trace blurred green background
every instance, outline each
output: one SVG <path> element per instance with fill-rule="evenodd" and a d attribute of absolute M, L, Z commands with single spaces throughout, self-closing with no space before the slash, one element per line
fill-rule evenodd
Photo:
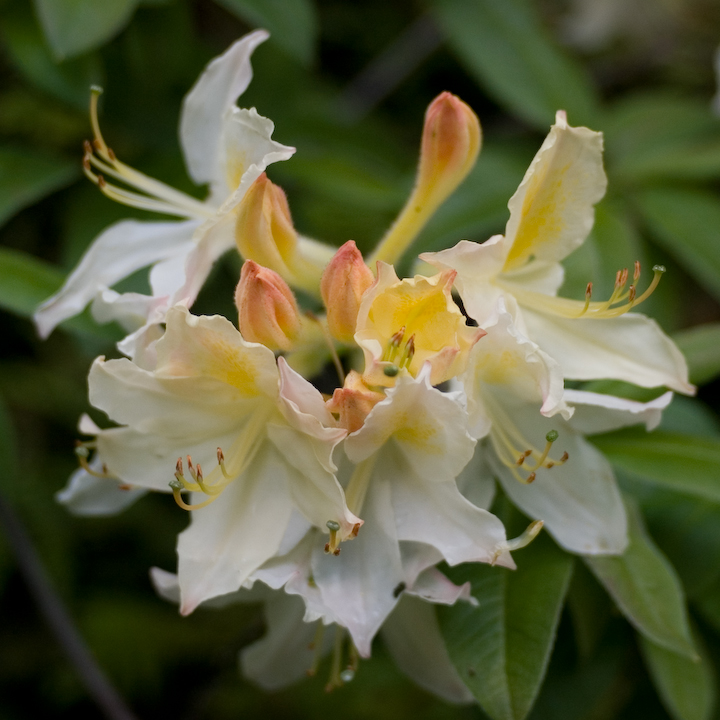
<path fill-rule="evenodd" d="M 581 299 L 590 279 L 599 297 L 608 296 L 617 270 L 640 258 L 645 269 L 659 262 L 669 269 L 646 308 L 688 353 L 692 380 L 702 386 L 696 399 L 676 398 L 656 436 L 624 431 L 596 439 L 615 465 L 625 490 L 638 501 L 647 525 L 649 546 L 683 585 L 704 660 L 694 664 L 660 653 L 630 627 L 580 561 L 576 564 L 548 673 L 530 718 L 546 720 L 652 719 L 701 720 L 720 717 L 712 702 L 720 650 L 720 420 L 717 413 L 720 369 L 720 98 L 712 63 L 720 40 L 720 3 L 713 0 L 43 0 L 0 0 L 0 431 L 0 496 L 27 533 L 53 584 L 97 660 L 137 717 L 197 718 L 277 717 L 482 718 L 481 709 L 448 707 L 403 679 L 377 641 L 372 661 L 363 663 L 355 681 L 328 696 L 323 691 L 325 674 L 280 694 L 266 695 L 238 676 L 237 652 L 264 632 L 260 607 L 242 606 L 179 618 L 176 608 L 156 598 L 148 579 L 148 567 L 175 568 L 174 539 L 188 519 L 167 497 L 148 497 L 118 518 L 74 518 L 52 499 L 76 466 L 72 450 L 78 416 L 88 410 L 85 377 L 95 355 L 117 356 L 118 327 L 96 325 L 87 313 L 64 324 L 44 343 L 28 319 L 38 303 L 56 290 L 98 232 L 118 218 L 150 216 L 112 203 L 81 175 L 82 141 L 90 136 L 87 108 L 90 84 L 102 84 L 101 127 L 117 155 L 129 165 L 202 198 L 186 176 L 176 134 L 180 102 L 206 63 L 252 27 L 266 27 L 273 35 L 253 56 L 255 78 L 239 104 L 253 107 L 276 123 L 275 140 L 299 148 L 292 160 L 271 166 L 269 176 L 286 190 L 298 231 L 338 245 L 350 238 L 367 250 L 381 237 L 411 189 L 425 106 L 446 89 L 467 101 L 481 118 L 486 142 L 476 169 L 421 234 L 413 251 L 440 249 L 465 238 L 482 241 L 505 227 L 507 203 L 559 109 L 567 109 L 569 122 L 605 132 L 609 193 L 599 206 L 591 240 L 568 259 L 564 295 Z M 0 719 L 101 717 L 27 589 L 3 522 L 0 545 Z M 220 261 L 194 309 L 233 315 L 232 292 L 240 271 L 237 256 Z M 595 389 L 646 399 L 650 394 L 616 384 L 595 384 Z M 124 288 L 145 288 L 143 273 L 124 282 Z M 503 716 L 521 720 L 528 708 Z"/>

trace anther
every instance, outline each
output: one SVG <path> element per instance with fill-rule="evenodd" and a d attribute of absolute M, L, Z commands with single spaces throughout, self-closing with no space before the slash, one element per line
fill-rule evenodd
<path fill-rule="evenodd" d="M 636 285 L 641 273 L 641 265 L 639 260 L 636 260 L 634 264 L 634 269 L 633 280 Z"/>
<path fill-rule="evenodd" d="M 356 523 L 353 527 L 353 528 L 349 537 L 353 538 L 357 537 L 358 534 L 361 526 L 361 523 Z"/>
<path fill-rule="evenodd" d="M 97 177 L 97 181 L 99 188 L 103 189 L 105 188 L 107 184 L 103 175 L 98 173 Z"/>
<path fill-rule="evenodd" d="M 408 367 L 414 356 L 415 352 L 415 335 L 413 334 L 409 339 L 406 344 L 398 364 L 401 367 Z"/>
<path fill-rule="evenodd" d="M 217 461 L 223 475 L 226 479 L 231 479 L 231 477 L 228 473 L 226 469 L 224 459 L 225 461 L 224 455 L 222 450 L 219 446 L 217 449 Z"/>
<path fill-rule="evenodd" d="M 526 483 L 527 484 L 531 484 L 536 478 L 536 474 L 533 470 L 527 477 L 525 481 Z"/>

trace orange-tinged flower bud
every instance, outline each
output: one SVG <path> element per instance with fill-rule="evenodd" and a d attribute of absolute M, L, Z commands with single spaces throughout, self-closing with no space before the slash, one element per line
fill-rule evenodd
<path fill-rule="evenodd" d="M 286 279 L 291 279 L 296 258 L 298 238 L 291 217 L 287 199 L 283 190 L 268 179 L 264 172 L 250 187 L 240 204 L 235 227 L 235 237 L 238 250 L 244 259 L 251 260 L 274 271 Z"/>
<path fill-rule="evenodd" d="M 361 375 L 355 371 L 351 371 L 347 376 L 343 388 L 336 388 L 333 395 L 326 405 L 329 411 L 334 414 L 338 415 L 338 424 L 351 433 L 361 428 L 367 416 L 376 404 L 386 398 L 383 393 L 370 390 L 364 382 Z"/>
<path fill-rule="evenodd" d="M 355 331 L 358 311 L 363 294 L 374 283 L 374 276 L 363 260 L 362 255 L 352 240 L 345 243 L 334 256 L 323 273 L 321 281 L 321 295 L 327 311 L 328 328 L 332 336 L 343 342 L 352 342 Z"/>
<path fill-rule="evenodd" d="M 286 282 L 273 270 L 266 268 L 251 260 L 247 260 L 242 267 L 241 277 L 235 292 L 235 301 L 239 315 L 239 330 L 246 340 L 263 344 L 273 350 L 290 350 L 301 329 L 301 320 L 295 297 Z"/>
<path fill-rule="evenodd" d="M 480 150 L 482 138 L 479 120 L 469 106 L 450 93 L 442 92 L 429 106 L 426 112 L 416 184 L 411 196 L 395 222 L 369 258 L 369 264 L 372 268 L 377 260 L 392 264 L 400 258 L 433 214 L 465 178 L 472 168 Z"/>
<path fill-rule="evenodd" d="M 473 167 L 481 147 L 481 131 L 478 118 L 468 105 L 449 92 L 443 92 L 430 104 L 426 112 L 417 182 L 417 190 L 418 196 L 433 204 L 438 205 L 452 193 Z"/>

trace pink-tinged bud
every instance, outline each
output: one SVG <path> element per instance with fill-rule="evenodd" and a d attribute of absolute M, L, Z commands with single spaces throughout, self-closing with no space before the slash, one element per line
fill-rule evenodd
<path fill-rule="evenodd" d="M 417 182 L 417 194 L 433 204 L 440 203 L 451 194 L 467 175 L 474 165 L 481 147 L 481 131 L 478 118 L 468 105 L 449 92 L 443 92 L 430 104 L 426 112 Z"/>
<path fill-rule="evenodd" d="M 239 315 L 239 328 L 242 335 L 246 340 L 263 344 L 274 351 L 291 349 L 301 329 L 301 319 L 294 295 L 285 281 L 273 270 L 266 268 L 251 260 L 247 260 L 242 267 L 241 277 L 235 292 L 235 301 Z"/>
<path fill-rule="evenodd" d="M 345 243 L 336 253 L 324 271 L 321 280 L 321 295 L 327 311 L 328 328 L 333 337 L 345 343 L 352 343 L 361 298 L 365 292 L 374 282 L 374 275 L 363 260 L 362 255 L 352 240 Z"/>
<path fill-rule="evenodd" d="M 360 429 L 363 425 L 367 416 L 376 404 L 386 398 L 383 393 L 370 390 L 364 383 L 360 374 L 352 370 L 347 376 L 343 388 L 335 389 L 333 396 L 326 404 L 329 411 L 338 416 L 338 424 L 350 433 Z"/>
<path fill-rule="evenodd" d="M 296 260 L 298 239 L 292 221 L 286 196 L 282 189 L 273 183 L 262 173 L 249 188 L 240 204 L 235 227 L 235 238 L 238 249 L 242 257 L 247 260 L 252 260 L 267 268 L 273 270 L 287 280 L 292 278 Z"/>

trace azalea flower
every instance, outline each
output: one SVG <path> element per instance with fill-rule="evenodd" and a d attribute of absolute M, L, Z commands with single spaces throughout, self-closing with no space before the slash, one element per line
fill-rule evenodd
<path fill-rule="evenodd" d="M 240 109 L 234 104 L 252 80 L 250 58 L 255 48 L 269 36 L 261 29 L 243 37 L 208 65 L 184 100 L 180 123 L 180 142 L 190 177 L 198 184 L 209 184 L 209 196 L 203 202 L 136 171 L 118 160 L 101 133 L 97 116 L 98 89 L 93 89 L 91 107 L 94 142 L 86 144 L 85 173 L 111 199 L 130 206 L 181 218 L 178 222 L 125 220 L 114 224 L 97 237 L 59 291 L 39 307 L 34 317 L 41 337 L 47 337 L 60 322 L 78 313 L 92 300 L 94 316 L 100 321 L 118 320 L 131 334 L 120 346 L 130 356 L 158 338 L 153 326 L 163 321 L 166 310 L 177 303 L 192 304 L 216 259 L 235 244 L 234 221 L 246 192 L 271 163 L 290 158 L 296 149 L 272 141 L 273 123 L 252 109 Z M 149 265 L 152 295 L 116 292 L 110 289 L 120 280 Z"/>
<path fill-rule="evenodd" d="M 496 477 L 508 496 L 529 517 L 543 520 L 548 531 L 563 548 L 579 554 L 621 554 L 627 546 L 627 521 L 623 504 L 610 463 L 583 436 L 625 426 L 644 422 L 649 430 L 658 425 L 662 411 L 673 398 L 670 391 L 647 404 L 584 391 L 564 389 L 560 364 L 519 332 L 501 297 L 486 336 L 471 352 L 467 370 L 458 378 L 467 396 L 470 435 L 487 439 L 477 447 L 478 462 L 474 480 L 467 480 L 463 488 L 471 498 L 477 491 L 470 487 L 472 483 L 493 484 Z M 479 505 L 489 504 L 493 492 L 487 487 L 480 491 L 486 497 Z"/>
<path fill-rule="evenodd" d="M 92 445 L 106 470 L 102 473 L 133 487 L 167 492 L 171 467 L 176 467 L 176 478 L 170 486 L 179 506 L 191 511 L 192 523 L 178 538 L 179 576 L 183 613 L 189 613 L 204 600 L 237 589 L 255 569 L 276 554 L 295 508 L 326 533 L 329 521 L 339 542 L 357 533 L 362 521 L 348 511 L 331 454 L 346 432 L 336 426 L 318 391 L 263 346 L 245 341 L 230 322 L 220 317 L 196 317 L 178 306 L 167 313 L 167 330 L 157 344 L 157 365 L 153 371 L 144 370 L 129 360 L 96 360 L 89 375 L 90 401 L 123 426 L 98 432 Z M 191 492 L 190 504 L 182 498 L 185 492 Z"/>
<path fill-rule="evenodd" d="M 254 573 L 241 590 L 204 603 L 203 607 L 224 607 L 234 603 L 262 602 L 267 628 L 264 637 L 240 651 L 240 662 L 243 674 L 266 690 L 278 690 L 317 672 L 322 658 L 332 655 L 328 689 L 350 682 L 358 668 L 358 652 L 346 630 L 337 623 L 330 610 L 324 605 L 312 571 L 312 560 L 317 547 L 317 531 L 312 530 L 289 552 L 272 559 Z M 477 604 L 477 600 L 471 596 L 469 583 L 457 587 L 435 568 L 424 566 L 435 562 L 419 543 L 402 543 L 405 581 L 394 589 L 396 604 L 380 631 L 384 643 L 400 669 L 422 687 L 450 702 L 461 703 L 472 702 L 472 697 L 450 660 L 435 617 L 433 604 L 453 604 L 459 600 Z M 151 577 L 158 594 L 171 602 L 178 603 L 180 595 L 177 575 L 152 567 Z"/>
<path fill-rule="evenodd" d="M 607 182 L 602 163 L 602 135 L 585 128 L 568 126 L 564 112 L 558 112 L 556 122 L 531 164 L 518 189 L 509 202 L 510 215 L 504 235 L 496 235 L 483 244 L 464 241 L 449 249 L 420 256 L 436 268 L 456 270 L 455 284 L 468 314 L 483 328 L 494 322 L 500 297 L 520 331 L 559 363 L 564 377 L 572 380 L 618 379 L 644 387 L 664 386 L 691 395 L 694 391 L 683 355 L 653 320 L 631 311 L 652 293 L 665 269 L 656 265 L 652 282 L 643 292 L 640 288 L 641 268 L 637 262 L 631 276 L 626 269 L 618 272 L 613 293 L 607 301 L 594 301 L 590 282 L 584 300 L 572 300 L 556 296 L 563 279 L 562 259 L 584 242 L 593 225 L 595 204 L 604 196 Z"/>

